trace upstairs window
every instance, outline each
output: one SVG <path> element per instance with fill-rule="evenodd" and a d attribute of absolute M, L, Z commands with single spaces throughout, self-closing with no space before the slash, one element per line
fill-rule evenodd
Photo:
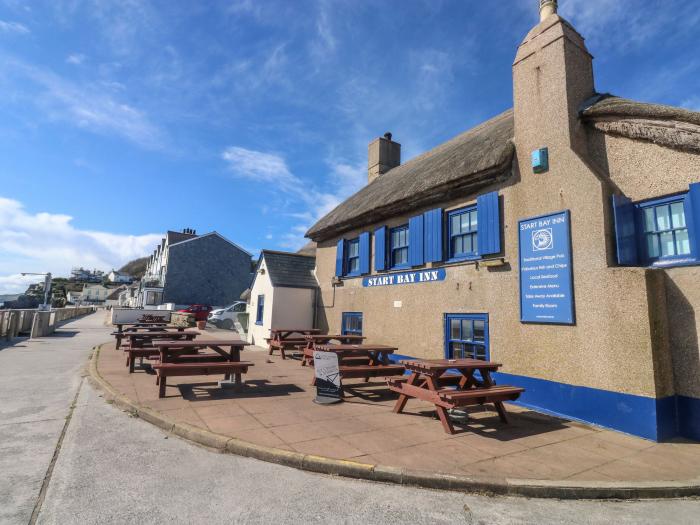
<path fill-rule="evenodd" d="M 478 252 L 477 232 L 478 228 L 478 215 L 476 206 L 456 210 L 449 213 L 448 218 L 449 255 L 450 259 L 463 259 L 477 256 Z"/>
<path fill-rule="evenodd" d="M 391 267 L 394 268 L 407 267 L 409 263 L 409 230 L 408 225 L 403 225 L 403 226 L 392 228 L 390 234 L 390 257 Z"/>
<path fill-rule="evenodd" d="M 696 265 L 700 263 L 698 255 L 700 251 L 700 183 L 691 183 L 688 192 L 634 203 L 627 196 L 616 194 L 612 196 L 612 203 L 615 233 L 617 262 L 622 266 L 671 266 Z"/>
<path fill-rule="evenodd" d="M 639 217 L 642 228 L 643 236 L 642 248 L 648 262 L 653 262 L 665 259 L 685 258 L 691 254 L 690 240 L 686 218 L 684 199 L 680 198 L 675 200 L 639 204 Z"/>
<path fill-rule="evenodd" d="M 358 275 L 360 272 L 360 245 L 359 238 L 355 238 L 347 241 L 347 246 L 346 275 Z"/>

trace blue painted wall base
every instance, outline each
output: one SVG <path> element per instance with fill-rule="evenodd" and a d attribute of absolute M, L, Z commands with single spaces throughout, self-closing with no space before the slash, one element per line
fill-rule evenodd
<path fill-rule="evenodd" d="M 700 441 L 700 399 L 683 396 L 670 396 L 659 399 L 572 385 L 530 377 L 497 372 L 492 375 L 497 383 L 523 387 L 527 390 L 514 404 L 533 409 L 539 412 L 608 428 L 655 441 L 662 441 L 679 436 L 694 440 Z M 409 356 L 393 354 L 391 360 L 396 361 L 413 358 Z"/>

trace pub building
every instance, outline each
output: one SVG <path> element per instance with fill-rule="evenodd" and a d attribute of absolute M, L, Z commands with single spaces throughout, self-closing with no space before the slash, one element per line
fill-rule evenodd
<path fill-rule="evenodd" d="M 513 66 L 513 108 L 401 165 L 400 145 L 389 133 L 369 144 L 368 184 L 314 224 L 306 235 L 317 243 L 316 273 L 320 289 L 316 304 L 316 324 L 330 333 L 362 333 L 370 342 L 397 345 L 400 358 L 480 358 L 502 363 L 496 382 L 527 388 L 518 403 L 533 409 L 659 441 L 678 436 L 700 440 L 700 354 L 697 346 L 700 300 L 700 113 L 595 92 L 592 59 L 581 35 L 557 13 L 556 1 L 540 0 L 540 21 L 518 47 Z"/>

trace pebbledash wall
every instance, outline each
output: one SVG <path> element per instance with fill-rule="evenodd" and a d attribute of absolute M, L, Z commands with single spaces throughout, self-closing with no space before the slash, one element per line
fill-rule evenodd
<path fill-rule="evenodd" d="M 447 354 L 451 314 L 475 314 L 487 324 L 483 340 L 468 348 L 486 347 L 488 359 L 502 363 L 497 381 L 526 387 L 521 405 L 660 441 L 678 435 L 700 440 L 700 356 L 697 330 L 700 312 L 700 184 L 700 143 L 700 113 L 597 95 L 594 88 L 592 61 L 582 38 L 569 23 L 555 14 L 545 17 L 524 39 L 513 63 L 514 109 L 399 167 L 390 136 L 384 139 L 393 149 L 378 170 L 370 168 L 370 183 L 312 227 L 306 235 L 318 243 L 316 272 L 320 288 L 317 316 L 320 326 L 332 333 L 343 331 L 343 313 L 354 312 L 362 315 L 362 331 L 369 341 L 397 345 L 402 356 L 439 359 Z M 519 221 L 562 212 L 570 221 L 570 261 L 555 270 L 563 279 L 545 280 L 558 286 L 573 285 L 568 297 L 525 299 L 521 291 Z M 675 226 L 681 226 L 678 209 L 683 209 L 689 239 L 686 245 L 682 227 L 672 233 L 683 256 L 649 260 L 641 206 L 672 195 Z M 481 250 L 465 259 L 450 260 L 450 212 L 474 205 L 477 218 L 477 243 Z M 391 270 L 392 228 L 408 224 L 408 266 Z M 554 303 L 552 319 L 525 319 L 520 303 Z M 537 230 L 550 230 L 536 239 L 542 249 L 563 231 L 535 222 Z M 533 170 L 533 152 L 545 148 L 548 157 Z M 662 205 L 655 226 L 665 226 Z M 668 232 L 659 227 L 658 239 L 668 240 Z M 572 319 L 565 318 L 570 303 Z"/>

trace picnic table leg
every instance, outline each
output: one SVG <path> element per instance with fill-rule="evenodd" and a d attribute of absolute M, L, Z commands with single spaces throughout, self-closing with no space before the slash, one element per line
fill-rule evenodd
<path fill-rule="evenodd" d="M 401 413 L 405 406 L 408 399 L 408 396 L 405 394 L 400 394 L 398 399 L 393 409 L 393 413 Z M 407 384 L 414 385 L 418 378 L 418 374 L 416 372 L 412 372 L 407 381 Z"/>
<path fill-rule="evenodd" d="M 507 413 L 504 406 L 502 402 L 498 401 L 493 403 L 499 416 L 500 420 L 504 423 L 508 423 Z M 490 376 L 490 372 L 487 370 L 480 370 L 483 382 L 485 386 L 490 387 L 494 385 L 494 383 Z"/>
<path fill-rule="evenodd" d="M 161 398 L 165 397 L 166 383 L 166 376 L 164 375 L 161 377 L 159 374 L 159 398 Z"/>
<path fill-rule="evenodd" d="M 129 373 L 134 373 L 135 369 L 135 357 L 130 354 L 129 355 Z"/>
<path fill-rule="evenodd" d="M 439 405 L 435 405 L 436 411 L 444 429 L 448 434 L 454 434 L 454 428 L 445 408 Z M 434 391 L 438 391 L 438 386 L 435 380 L 432 376 L 426 376 L 426 382 L 429 390 Z"/>

